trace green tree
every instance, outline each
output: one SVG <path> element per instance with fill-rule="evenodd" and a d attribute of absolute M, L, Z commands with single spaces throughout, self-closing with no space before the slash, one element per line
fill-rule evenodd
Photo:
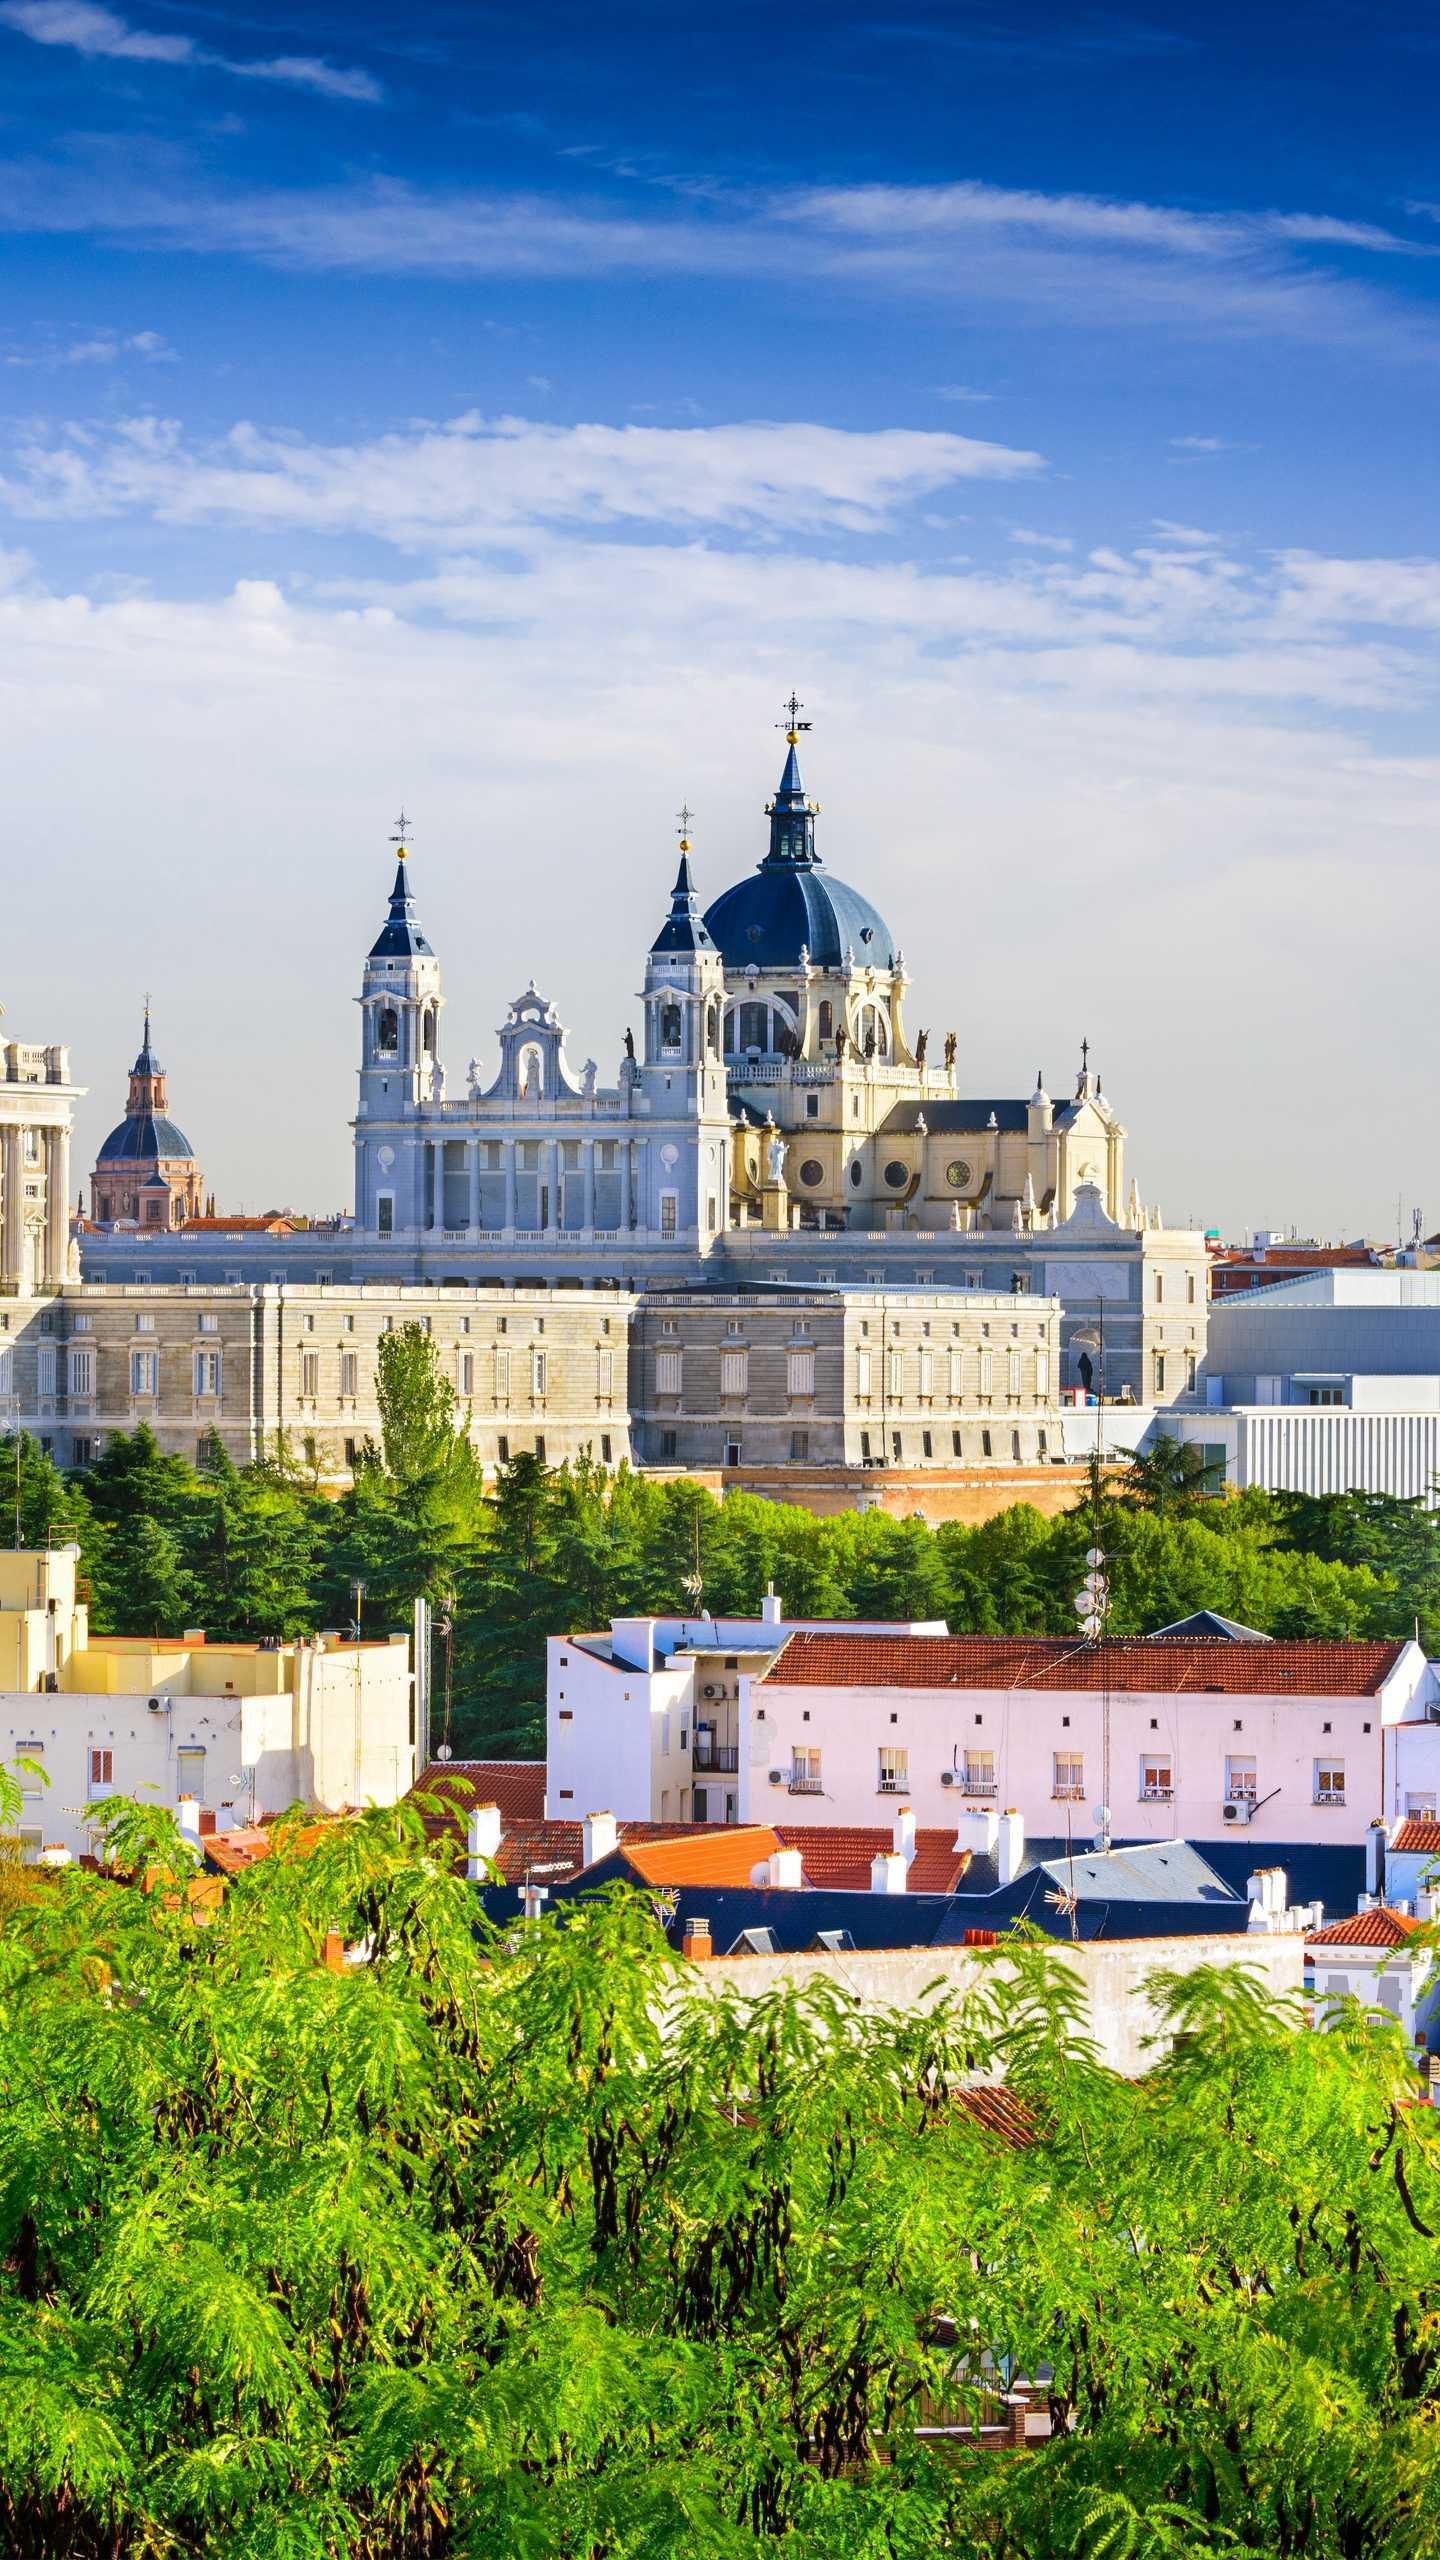
<path fill-rule="evenodd" d="M 1146 2079 L 1118 2079 L 1087 2044 L 1074 1959 L 1020 1939 L 975 1960 L 968 1989 L 903 2015 L 866 2015 L 843 1985 L 816 1981 L 747 1998 L 671 1955 L 646 1897 L 617 1890 L 523 1929 L 478 1926 L 472 1889 L 430 1855 L 415 1808 L 373 1814 L 313 1837 L 282 1823 L 270 1859 L 197 1902 L 188 1852 L 167 1816 L 114 1806 L 109 1846 L 135 1882 L 68 1870 L 11 1911 L 0 1939 L 0 2541 L 20 2560 L 485 2560 L 498 2551 L 550 2560 L 1161 2560 L 1435 2560 L 1440 2548 L 1440 2346 L 1434 2329 L 1440 2138 L 1392 2019 L 1355 2013 L 1321 2036 L 1237 1967 L 1158 1982 L 1160 2043 Z M 932 2431 L 993 2413 L 994 2390 L 1027 2375 L 1052 2432 L 1013 2454 Z M 1008 2077 L 1018 2140 L 964 2098 L 975 2073 Z M 332 1928 L 367 1951 L 354 1969 L 323 1961 Z"/>

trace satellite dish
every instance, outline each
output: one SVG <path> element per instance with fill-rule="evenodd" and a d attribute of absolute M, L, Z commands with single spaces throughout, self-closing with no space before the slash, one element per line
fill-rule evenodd
<path fill-rule="evenodd" d="M 452 1748 L 447 1742 L 443 1742 L 436 1748 L 436 1757 L 439 1762 L 449 1762 L 452 1756 Z"/>

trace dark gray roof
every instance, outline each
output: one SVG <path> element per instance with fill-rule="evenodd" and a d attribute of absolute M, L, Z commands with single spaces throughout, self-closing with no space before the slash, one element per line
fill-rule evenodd
<path fill-rule="evenodd" d="M 931 1134 L 984 1136 L 993 1112 L 999 1131 L 1024 1132 L 1028 1129 L 1028 1105 L 1023 1099 L 988 1100 L 944 1099 L 897 1103 L 881 1125 L 881 1134 L 896 1136 L 914 1134 L 919 1117 L 923 1116 Z"/>
<path fill-rule="evenodd" d="M 405 957 L 431 953 L 431 947 L 418 923 L 414 901 L 409 892 L 406 856 L 402 850 L 397 861 L 397 868 L 386 922 L 370 953 L 371 958 Z"/>
<path fill-rule="evenodd" d="M 1151 1633 L 1151 1639 L 1157 1641 L 1167 1638 L 1208 1638 L 1237 1642 L 1273 1642 L 1269 1635 L 1207 1609 L 1200 1609 Z"/>
<path fill-rule="evenodd" d="M 106 1138 L 98 1152 L 97 1166 L 113 1163 L 152 1163 L 161 1158 L 190 1158 L 193 1152 L 186 1134 L 167 1116 L 145 1111 L 125 1118 Z"/>

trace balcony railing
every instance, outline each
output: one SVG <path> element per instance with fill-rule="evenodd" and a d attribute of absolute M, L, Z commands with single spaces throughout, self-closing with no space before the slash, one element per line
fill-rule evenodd
<path fill-rule="evenodd" d="M 738 1746 L 696 1744 L 692 1754 L 692 1768 L 698 1773 L 730 1774 L 738 1772 Z"/>
<path fill-rule="evenodd" d="M 1169 1785 L 1148 1785 L 1140 1787 L 1139 1800 L 1143 1802 L 1170 1802 L 1173 1796 L 1173 1787 Z"/>
<path fill-rule="evenodd" d="M 877 1792 L 881 1794 L 894 1795 L 907 1793 L 909 1789 L 908 1777 L 897 1776 L 895 1777 L 881 1777 L 877 1783 Z"/>
<path fill-rule="evenodd" d="M 788 1792 L 793 1795 L 820 1795 L 823 1791 L 823 1784 L 820 1776 L 811 1776 L 792 1773 L 788 1782 Z"/>
<path fill-rule="evenodd" d="M 1343 1791 L 1324 1791 L 1316 1790 L 1313 1799 L 1314 1806 L 1344 1806 L 1347 1801 Z"/>
<path fill-rule="evenodd" d="M 967 1774 L 962 1778 L 962 1792 L 969 1797 L 994 1798 L 998 1793 L 998 1783 L 993 1779 L 973 1778 Z"/>
<path fill-rule="evenodd" d="M 1052 1800 L 1070 1802 L 1083 1801 L 1085 1790 L 1083 1785 L 1057 1784 L 1052 1788 Z"/>

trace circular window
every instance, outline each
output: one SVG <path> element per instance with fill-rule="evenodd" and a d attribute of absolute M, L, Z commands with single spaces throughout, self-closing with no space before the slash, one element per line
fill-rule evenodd
<path fill-rule="evenodd" d="M 910 1168 L 904 1163 L 898 1160 L 892 1160 L 884 1167 L 884 1178 L 887 1185 L 894 1189 L 903 1188 L 910 1179 Z"/>
<path fill-rule="evenodd" d="M 850 1169 L 850 1180 L 853 1187 L 860 1187 L 863 1180 L 863 1169 L 861 1161 L 857 1157 L 852 1163 Z"/>
<path fill-rule="evenodd" d="M 946 1179 L 949 1186 L 958 1190 L 967 1188 L 972 1180 L 971 1168 L 967 1161 L 957 1159 L 950 1162 L 946 1169 Z"/>
<path fill-rule="evenodd" d="M 824 1180 L 824 1166 L 819 1159 L 811 1158 L 805 1160 L 800 1166 L 800 1178 L 802 1183 L 813 1188 Z"/>

